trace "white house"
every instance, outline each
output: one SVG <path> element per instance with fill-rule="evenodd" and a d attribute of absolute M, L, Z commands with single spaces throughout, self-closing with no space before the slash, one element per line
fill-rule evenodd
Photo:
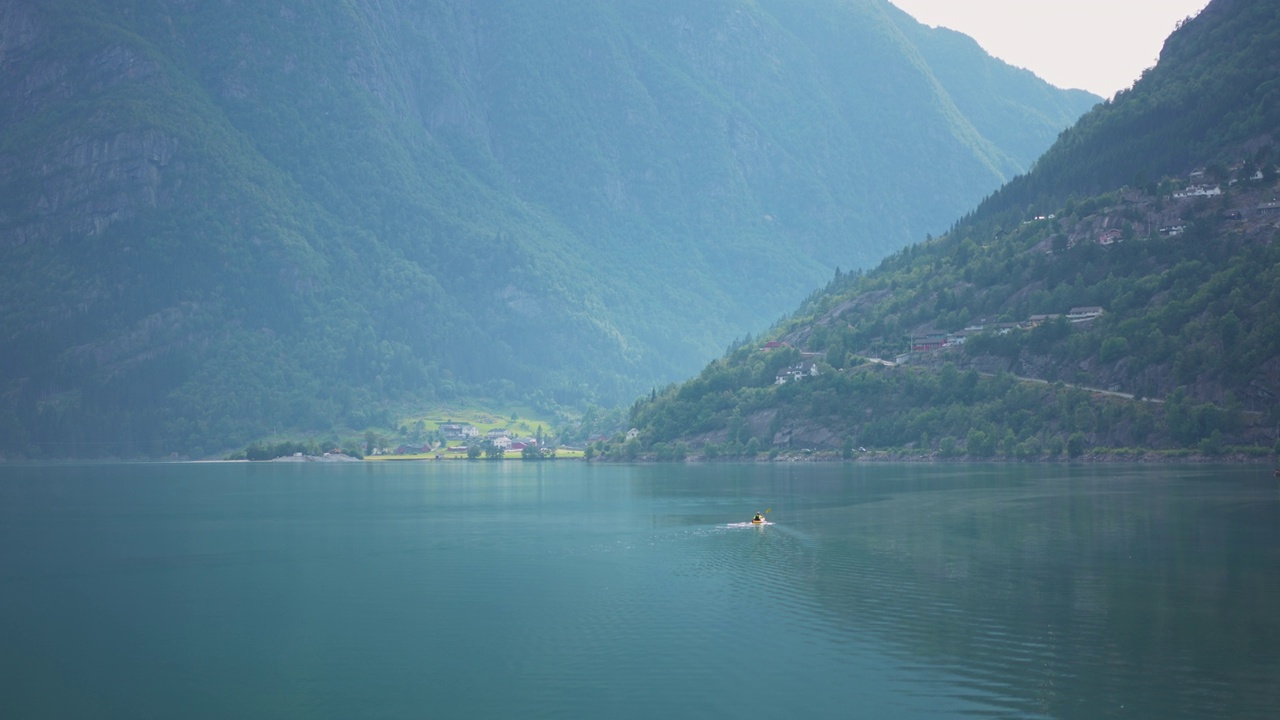
<path fill-rule="evenodd" d="M 784 370 L 777 375 L 775 379 L 775 384 L 780 385 L 784 384 L 789 381 L 797 381 L 807 376 L 817 376 L 819 373 L 816 363 L 806 361 L 790 367 Z"/>
<path fill-rule="evenodd" d="M 1183 190 L 1174 193 L 1173 197 L 1177 199 L 1192 197 L 1209 197 L 1218 196 L 1222 194 L 1221 186 L 1197 185 L 1192 185 Z"/>
<path fill-rule="evenodd" d="M 479 433 L 478 429 L 472 425 L 461 423 L 442 423 L 438 427 L 441 434 L 448 440 L 460 440 L 474 437 L 478 437 Z"/>

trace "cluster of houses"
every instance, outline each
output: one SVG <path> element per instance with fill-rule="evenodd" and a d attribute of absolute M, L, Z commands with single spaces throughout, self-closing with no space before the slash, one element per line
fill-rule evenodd
<path fill-rule="evenodd" d="M 1018 323 L 975 324 L 955 332 L 931 332 L 911 337 L 911 353 L 928 352 L 962 345 L 969 336 L 985 332 L 994 332 L 998 334 L 1005 334 L 1015 329 L 1030 330 L 1044 323 L 1064 316 L 1061 314 L 1038 314 L 1030 316 L 1026 321 Z M 1104 315 L 1104 309 L 1097 306 L 1073 307 L 1064 317 L 1073 324 L 1090 322 Z M 909 354 L 899 357 L 900 362 L 909 359 Z"/>
<path fill-rule="evenodd" d="M 1265 178 L 1262 170 L 1248 169 L 1245 163 L 1239 162 L 1227 169 L 1230 179 L 1224 184 L 1212 178 L 1206 169 L 1193 170 L 1188 176 L 1183 187 L 1173 192 L 1172 197 L 1181 200 L 1218 197 L 1224 195 L 1224 189 L 1243 181 L 1259 181 Z M 1221 214 L 1226 219 L 1239 221 L 1280 216 L 1280 201 L 1272 200 L 1225 210 Z M 1100 229 L 1092 229 L 1081 235 L 1074 235 L 1068 240 L 1071 246 L 1088 239 L 1104 247 L 1125 241 L 1125 234 L 1120 228 L 1104 226 Z M 1186 232 L 1187 226 L 1179 221 L 1152 227 L 1161 237 L 1178 237 Z M 1055 219 L 1054 215 L 1050 214 L 1023 221 L 1023 225 Z"/>
<path fill-rule="evenodd" d="M 443 423 L 438 426 L 439 431 L 447 443 L 467 443 L 448 447 L 449 451 L 465 451 L 470 443 L 477 441 L 493 443 L 492 445 L 505 451 L 522 451 L 528 447 L 538 447 L 537 439 L 532 437 L 519 438 L 515 437 L 506 428 L 496 428 L 485 433 L 482 440 L 480 430 L 473 425 L 462 423 Z"/>
<path fill-rule="evenodd" d="M 1212 197 L 1222 195 L 1222 185 L 1211 182 L 1205 169 L 1201 168 L 1191 172 L 1188 177 L 1188 186 L 1172 194 L 1175 199 L 1198 197 Z M 1256 169 L 1252 175 L 1246 178 L 1241 176 L 1245 166 L 1243 161 L 1232 166 L 1229 171 L 1232 176 L 1227 185 L 1234 185 L 1242 180 L 1259 181 L 1264 179 L 1264 172 L 1260 169 Z"/>
<path fill-rule="evenodd" d="M 1187 186 L 1173 193 L 1174 199 L 1183 199 L 1201 197 L 1214 197 L 1223 195 L 1222 184 L 1212 182 L 1205 169 L 1198 169 L 1189 173 Z M 1245 178 L 1245 163 L 1239 162 L 1228 169 L 1231 177 L 1226 185 L 1230 186 L 1242 181 L 1259 181 L 1264 179 L 1264 170 L 1258 169 Z M 1253 209 L 1259 215 L 1267 215 L 1280 213 L 1280 201 L 1262 202 Z M 1171 226 L 1159 229 L 1162 234 L 1173 236 L 1179 235 L 1186 229 L 1182 226 Z M 1241 213 L 1237 210 L 1232 213 L 1234 218 L 1241 219 Z"/>
<path fill-rule="evenodd" d="M 1210 181 L 1205 169 L 1197 169 L 1189 174 L 1187 186 L 1173 194 L 1174 199 L 1182 199 L 1200 197 L 1215 197 L 1223 194 L 1223 186 Z M 1254 218 L 1263 218 L 1280 216 L 1280 201 L 1274 200 L 1259 203 L 1256 206 L 1225 210 L 1221 215 L 1225 218 L 1239 221 Z M 1259 181 L 1264 179 L 1264 172 L 1260 169 L 1254 170 L 1252 174 L 1247 176 L 1244 163 L 1240 162 L 1227 169 L 1232 178 L 1227 182 L 1228 187 L 1242 181 Z M 1185 225 L 1177 224 L 1159 228 L 1160 235 L 1174 237 L 1183 234 L 1186 229 Z"/>

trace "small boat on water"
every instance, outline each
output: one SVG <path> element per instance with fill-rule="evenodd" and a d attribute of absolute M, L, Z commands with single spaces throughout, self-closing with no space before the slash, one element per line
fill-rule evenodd
<path fill-rule="evenodd" d="M 756 513 L 752 519 L 750 523 L 758 525 L 765 524 L 766 520 L 762 514 Z"/>

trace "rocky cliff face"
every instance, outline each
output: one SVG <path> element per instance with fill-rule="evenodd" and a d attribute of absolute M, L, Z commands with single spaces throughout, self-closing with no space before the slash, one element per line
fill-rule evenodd
<path fill-rule="evenodd" d="M 136 216 L 140 210 L 158 208 L 168 198 L 162 198 L 164 173 L 178 152 L 178 139 L 155 130 L 129 133 L 122 132 L 106 138 L 77 135 L 47 149 L 33 173 L 21 181 L 28 190 L 26 206 L 17 208 L 18 216 L 30 219 L 27 224 L 16 224 L 5 231 L 8 243 L 55 242 L 65 238 L 99 235 L 112 224 Z M 0 174 L 0 186 L 19 184 L 13 174 Z"/>
<path fill-rule="evenodd" d="M 136 216 L 139 210 L 162 205 L 162 173 L 177 156 L 178 140 L 162 131 L 115 124 L 111 108 L 99 107 L 83 126 L 73 129 L 59 124 L 69 105 L 87 102 L 122 84 L 146 87 L 161 81 L 158 64 L 127 45 L 109 43 L 76 56 L 50 56 L 47 45 L 56 31 L 45 16 L 35 10 L 39 4 L 15 1 L 0 7 L 0 106 L 0 121 L 9 131 L 0 154 L 0 187 L 9 200 L 0 219 L 0 243 L 18 245 L 32 242 L 49 245 L 102 233 L 110 224 Z"/>

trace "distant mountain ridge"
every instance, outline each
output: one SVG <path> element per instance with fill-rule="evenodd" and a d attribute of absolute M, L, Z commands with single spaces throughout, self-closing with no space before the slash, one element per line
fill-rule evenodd
<path fill-rule="evenodd" d="M 4 0 L 0 15 L 0 422 L 9 452 L 43 454 L 194 454 L 237 444 L 281 426 L 321 432 L 388 421 L 403 404 L 461 394 L 519 397 L 546 406 L 615 400 L 688 371 L 732 337 L 791 305 L 835 266 L 860 267 L 941 226 L 1020 169 L 1097 98 L 1075 91 L 1058 91 L 945 32 L 924 28 L 882 0 L 575 2 L 360 1 L 323 8 L 293 1 L 264 5 L 139 0 Z"/>

